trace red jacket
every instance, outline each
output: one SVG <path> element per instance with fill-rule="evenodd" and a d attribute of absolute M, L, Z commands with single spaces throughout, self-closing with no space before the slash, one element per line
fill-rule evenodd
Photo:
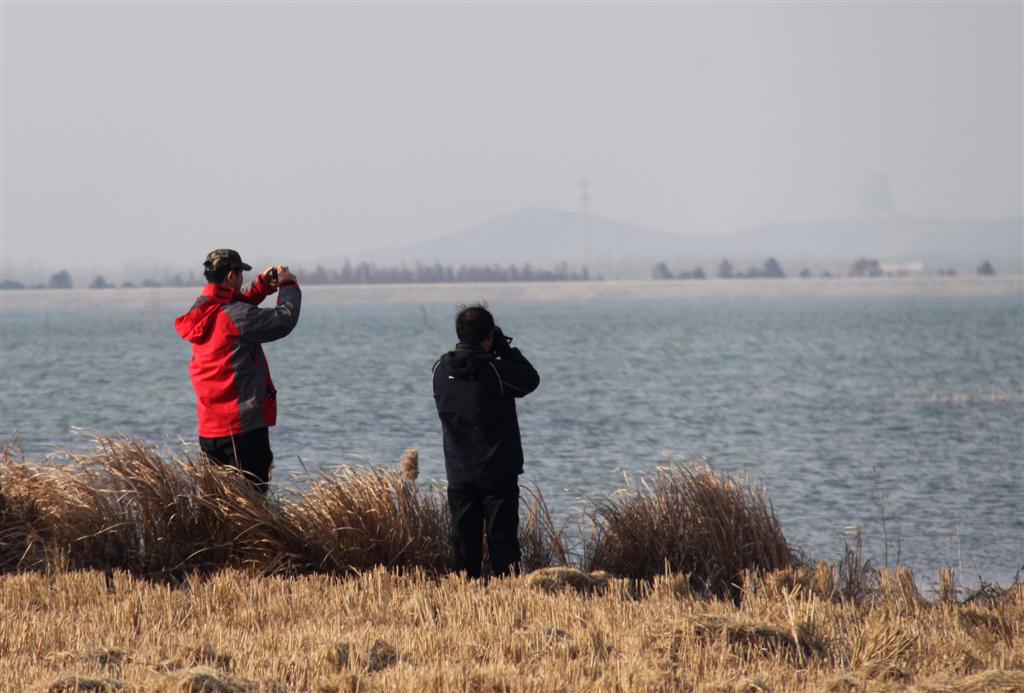
<path fill-rule="evenodd" d="M 263 309 L 256 306 L 274 291 L 262 275 L 240 291 L 212 284 L 206 285 L 188 313 L 175 320 L 175 328 L 182 337 L 192 343 L 191 378 L 196 393 L 200 437 L 209 438 L 225 437 L 276 424 L 276 394 L 261 343 L 279 339 L 289 334 L 296 325 L 300 313 L 301 291 L 295 282 L 287 282 L 281 286 L 276 307 Z"/>

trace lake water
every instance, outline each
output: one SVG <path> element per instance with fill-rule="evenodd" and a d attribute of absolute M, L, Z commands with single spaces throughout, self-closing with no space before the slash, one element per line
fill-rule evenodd
<path fill-rule="evenodd" d="M 430 369 L 438 354 L 454 345 L 452 319 L 456 302 L 487 298 L 500 323 L 541 372 L 541 388 L 519 404 L 527 473 L 562 517 L 587 496 L 621 486 L 623 470 L 651 473 L 667 453 L 682 458 L 705 456 L 718 468 L 762 480 L 789 539 L 812 555 L 833 560 L 842 552 L 845 527 L 858 526 L 874 559 L 884 559 L 879 497 L 887 515 L 891 563 L 897 554 L 927 582 L 943 564 L 963 568 L 963 578 L 1009 581 L 1024 564 L 1024 303 L 1019 280 L 979 283 L 966 279 L 957 283 L 729 282 L 554 286 L 390 287 L 309 287 L 296 332 L 266 349 L 279 394 L 279 424 L 272 432 L 278 480 L 306 466 L 367 461 L 391 463 L 409 446 L 420 450 L 423 476 L 444 479 L 440 429 L 432 399 Z M 194 398 L 188 378 L 189 345 L 175 335 L 171 322 L 189 307 L 196 290 L 3 291 L 0 339 L 0 436 L 17 435 L 29 456 L 89 445 L 73 428 L 134 435 L 171 447 L 195 437 Z"/>

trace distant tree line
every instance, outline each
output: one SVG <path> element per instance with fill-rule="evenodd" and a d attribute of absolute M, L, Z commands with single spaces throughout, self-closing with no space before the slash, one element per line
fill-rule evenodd
<path fill-rule="evenodd" d="M 786 276 L 781 266 L 775 258 L 769 258 L 760 266 L 752 266 L 746 272 L 735 271 L 732 265 L 727 259 L 723 259 L 719 265 L 716 277 L 725 279 L 742 278 L 782 278 Z M 691 271 L 672 272 L 665 262 L 658 262 L 652 270 L 652 279 L 706 279 L 707 275 L 702 268 L 698 266 Z"/>
<path fill-rule="evenodd" d="M 658 262 L 652 270 L 652 279 L 706 279 L 706 275 L 703 269 L 699 266 L 690 271 L 672 272 L 665 262 Z"/>
<path fill-rule="evenodd" d="M 74 289 L 74 282 L 70 273 L 66 269 L 52 274 L 46 283 L 28 284 L 14 280 L 6 280 L 0 281 L 0 289 Z M 189 272 L 187 276 L 177 273 L 160 280 L 149 278 L 143 280 L 137 285 L 128 281 L 121 283 L 120 288 L 134 288 L 138 286 L 149 288 L 157 288 L 167 286 L 178 287 L 197 286 L 202 283 L 195 271 Z M 97 274 L 87 286 L 91 289 L 100 289 L 117 288 L 117 284 L 107 281 L 103 274 Z"/>
<path fill-rule="evenodd" d="M 21 282 L 13 280 L 5 279 L 0 283 L 0 289 L 48 288 L 55 289 L 68 289 L 73 288 L 73 282 L 70 273 L 65 270 L 61 270 L 51 275 L 47 283 L 41 283 L 33 285 L 27 285 Z"/>
<path fill-rule="evenodd" d="M 587 269 L 575 270 L 563 261 L 550 270 L 534 268 L 528 263 L 523 265 L 450 265 L 418 263 L 414 266 L 378 266 L 365 262 L 354 265 L 348 261 L 340 268 L 330 270 L 318 264 L 312 271 L 298 270 L 297 274 L 303 284 L 318 285 L 457 283 L 583 281 L 590 279 Z M 784 278 L 786 274 L 776 258 L 768 258 L 759 266 L 752 266 L 746 272 L 736 271 L 726 258 L 718 266 L 716 276 L 723 279 L 746 278 Z M 46 283 L 29 284 L 7 279 L 0 281 L 0 289 L 69 289 L 75 286 L 69 271 L 63 269 L 51 275 Z M 184 275 L 177 273 L 160 280 L 146 278 L 137 285 L 146 288 L 200 286 L 204 281 L 194 271 Z M 665 262 L 657 262 L 652 269 L 651 278 L 662 280 L 707 279 L 705 271 L 699 265 L 692 270 L 673 272 Z M 852 264 L 848 274 L 852 277 L 877 277 L 887 274 L 878 259 L 861 257 Z M 100 273 L 87 286 L 91 289 L 116 288 L 116 284 L 109 282 Z M 977 275 L 990 276 L 996 273 L 990 261 L 986 260 L 976 268 Z M 953 269 L 938 269 L 938 276 L 956 276 Z M 808 268 L 803 268 L 798 275 L 804 278 L 813 276 Z M 135 288 L 133 282 L 123 282 L 121 288 Z M 820 276 L 831 277 L 831 273 L 824 271 Z"/>
<path fill-rule="evenodd" d="M 402 284 L 425 283 L 511 282 L 583 281 L 589 279 L 588 270 L 576 271 L 566 263 L 560 263 L 550 270 L 535 268 L 528 263 L 521 266 L 513 265 L 461 265 L 457 267 L 452 265 L 418 263 L 414 266 L 377 266 L 372 263 L 363 262 L 355 265 L 347 261 L 341 268 L 331 269 L 318 265 L 312 271 L 304 270 L 296 272 L 303 284 Z"/>
<path fill-rule="evenodd" d="M 723 258 L 718 267 L 716 277 L 723 279 L 746 278 L 783 278 L 787 275 L 776 259 L 770 257 L 760 266 L 752 266 L 745 272 L 735 270 L 729 260 Z M 906 274 L 908 271 L 884 271 L 880 262 L 876 258 L 857 258 L 851 266 L 848 276 L 855 277 L 876 277 L 895 274 Z M 699 266 L 690 271 L 673 272 L 665 262 L 657 262 L 651 270 L 651 278 L 660 280 L 679 279 L 705 279 L 706 275 L 703 269 Z M 984 260 L 975 271 L 979 275 L 990 276 L 996 274 L 991 262 Z M 940 268 L 936 273 L 940 276 L 956 276 L 954 269 Z M 805 267 L 799 273 L 800 278 L 808 278 L 812 276 L 811 271 Z M 831 277 L 831 273 L 825 270 L 820 276 Z"/>
<path fill-rule="evenodd" d="M 311 271 L 299 269 L 295 272 L 303 284 L 313 285 L 346 284 L 389 284 L 495 282 L 527 282 L 584 281 L 590 279 L 587 269 L 575 270 L 563 262 L 550 269 L 535 268 L 529 263 L 522 265 L 450 265 L 418 263 L 414 266 L 379 266 L 365 262 L 357 264 L 346 262 L 341 268 L 331 269 L 318 265 Z M 50 276 L 48 283 L 29 285 L 11 280 L 0 281 L 0 289 L 46 288 L 69 289 L 74 287 L 72 276 L 64 269 Z M 161 280 L 145 279 L 138 285 L 144 287 L 176 287 L 201 285 L 203 281 L 194 271 L 185 276 L 176 273 Z M 115 288 L 115 284 L 107 281 L 102 274 L 95 276 L 87 287 L 93 289 Z M 135 288 L 135 284 L 125 281 L 120 287 Z"/>

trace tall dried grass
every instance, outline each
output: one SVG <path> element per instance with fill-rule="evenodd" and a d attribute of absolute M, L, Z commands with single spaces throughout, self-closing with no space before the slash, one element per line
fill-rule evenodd
<path fill-rule="evenodd" d="M 722 474 L 707 465 L 673 465 L 659 468 L 653 477 L 643 477 L 619 492 L 599 499 L 591 515 L 594 531 L 587 548 L 585 569 L 606 571 L 614 575 L 648 579 L 663 573 L 684 573 L 689 575 L 692 588 L 703 593 L 737 596 L 741 591 L 743 572 L 750 570 L 771 571 L 798 565 L 800 561 L 796 552 L 788 543 L 763 489 L 755 484 L 746 484 Z"/>
<path fill-rule="evenodd" d="M 266 572 L 290 569 L 302 563 L 302 541 L 277 504 L 266 502 L 234 469 L 161 457 L 153 448 L 132 440 L 101 438 L 96 451 L 86 454 L 69 454 L 62 464 L 35 464 L 13 460 L 6 454 L 0 466 L 0 496 L 7 511 L 0 526 L 0 568 L 47 568 L 55 564 L 71 568 L 119 569 L 154 577 L 174 577 L 226 567 L 253 568 Z"/>
<path fill-rule="evenodd" d="M 526 496 L 521 497 L 525 511 L 525 518 L 520 524 L 518 535 L 521 549 L 521 571 L 528 572 L 554 566 L 568 566 L 573 562 L 565 534 L 566 524 L 557 525 L 551 514 L 539 488 L 535 487 L 526 487 Z M 484 544 L 486 550 L 486 540 Z"/>
<path fill-rule="evenodd" d="M 88 454 L 67 453 L 61 464 L 36 464 L 19 460 L 8 450 L 0 463 L 0 570 L 61 568 L 123 570 L 149 577 L 177 579 L 222 568 L 250 569 L 259 573 L 344 572 L 377 566 L 442 569 L 447 560 L 447 519 L 436 497 L 418 492 L 408 471 L 342 468 L 321 476 L 307 492 L 269 499 L 256 492 L 237 470 L 209 463 L 203 458 L 164 458 L 153 448 L 132 440 L 100 438 L 97 450 Z"/>
<path fill-rule="evenodd" d="M 344 573 L 378 567 L 446 572 L 450 561 L 450 522 L 443 494 L 417 487 L 418 455 L 410 449 L 396 467 L 378 469 L 343 467 L 322 474 L 306 487 L 268 498 L 255 492 L 236 470 L 189 457 L 163 457 L 152 447 L 131 439 L 99 438 L 97 449 L 88 453 L 65 453 L 63 461 L 26 462 L 7 449 L 0 461 L 0 571 L 62 567 L 78 569 L 122 570 L 149 577 L 179 580 L 192 573 L 204 573 L 223 568 L 247 569 L 261 574 Z M 744 486 L 706 466 L 662 468 L 654 479 L 596 502 L 592 535 L 579 538 L 583 559 L 574 561 L 565 525 L 556 525 L 538 488 L 525 490 L 520 535 L 524 571 L 572 564 L 625 577 L 649 579 L 666 571 L 688 573 L 695 589 L 721 595 L 734 589 L 745 569 L 770 570 L 795 564 L 794 557 L 760 488 Z"/>
<path fill-rule="evenodd" d="M 439 494 L 422 494 L 414 484 L 419 471 L 415 451 L 407 451 L 399 470 L 340 468 L 323 476 L 306 491 L 282 502 L 285 516 L 305 540 L 313 571 L 346 572 L 380 566 L 392 568 L 422 568 L 435 573 L 444 572 L 450 561 L 449 520 Z"/>

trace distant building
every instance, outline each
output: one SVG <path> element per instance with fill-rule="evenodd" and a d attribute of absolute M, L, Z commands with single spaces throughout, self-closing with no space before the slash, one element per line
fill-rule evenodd
<path fill-rule="evenodd" d="M 925 274 L 925 266 L 923 262 L 917 261 L 912 262 L 900 263 L 880 263 L 879 266 L 883 274 L 889 276 L 913 276 Z"/>

